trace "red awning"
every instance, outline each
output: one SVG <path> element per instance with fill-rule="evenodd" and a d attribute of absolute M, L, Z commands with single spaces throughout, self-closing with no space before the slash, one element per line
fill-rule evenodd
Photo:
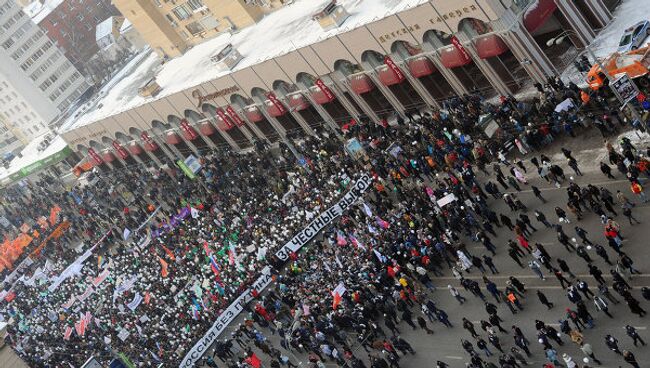
<path fill-rule="evenodd" d="M 481 59 L 486 59 L 500 55 L 510 50 L 503 40 L 497 35 L 493 34 L 485 36 L 475 39 L 475 45 L 478 54 Z"/>
<path fill-rule="evenodd" d="M 330 99 L 327 94 L 322 91 L 318 86 L 314 86 L 309 88 L 310 92 L 311 90 L 311 95 L 315 102 L 320 105 L 326 104 L 336 99 L 335 94 L 334 96 L 333 92 Z"/>
<path fill-rule="evenodd" d="M 303 95 L 299 93 L 295 93 L 287 96 L 287 99 L 290 107 L 295 109 L 295 111 L 301 111 L 306 109 L 310 107 L 309 101 Z"/>
<path fill-rule="evenodd" d="M 215 133 L 216 130 L 215 129 L 213 125 L 208 122 L 204 122 L 199 126 L 199 130 L 201 134 L 205 136 L 209 136 Z"/>
<path fill-rule="evenodd" d="M 287 112 L 286 108 L 282 110 L 282 107 L 275 104 L 270 100 L 265 100 L 264 104 L 266 107 L 266 111 L 273 117 L 278 117 L 283 116 Z"/>
<path fill-rule="evenodd" d="M 557 5 L 554 0 L 535 0 L 535 3 L 528 8 L 524 14 L 523 19 L 523 23 L 525 27 L 528 31 L 532 33 L 539 29 L 544 24 L 557 8 Z"/>
<path fill-rule="evenodd" d="M 363 94 L 371 91 L 376 87 L 369 76 L 365 74 L 357 74 L 350 77 L 350 81 L 351 89 L 357 94 Z"/>
<path fill-rule="evenodd" d="M 401 77 L 387 65 L 383 65 L 377 68 L 378 76 L 379 80 L 386 86 L 396 85 L 404 81 L 403 73 L 401 73 Z"/>
<path fill-rule="evenodd" d="M 245 114 L 249 121 L 252 122 L 259 122 L 265 119 L 264 118 L 264 117 L 257 106 L 247 106 L 249 107 L 245 107 Z"/>
<path fill-rule="evenodd" d="M 450 69 L 470 64 L 472 62 L 471 58 L 466 60 L 463 56 L 462 52 L 453 46 L 447 46 L 440 51 L 440 56 L 441 62 L 445 67 Z"/>
<path fill-rule="evenodd" d="M 417 78 L 423 77 L 431 74 L 435 72 L 436 70 L 435 66 L 429 58 L 423 55 L 409 59 L 407 62 L 408 67 L 412 75 Z"/>
<path fill-rule="evenodd" d="M 221 117 L 217 116 L 216 117 L 216 125 L 219 130 L 223 131 L 227 131 L 231 129 L 232 127 L 233 126 L 224 121 Z"/>
<path fill-rule="evenodd" d="M 107 152 L 104 152 L 102 156 L 103 161 L 108 163 L 113 162 L 116 158 L 116 156 L 111 152 Z"/>
<path fill-rule="evenodd" d="M 140 145 L 136 143 L 131 143 L 128 148 L 132 155 L 138 155 L 142 154 L 143 151 L 141 146 Z"/>
<path fill-rule="evenodd" d="M 199 135 L 198 134 L 194 128 L 190 126 L 186 127 L 188 128 L 182 130 L 182 134 L 185 140 L 190 141 L 197 139 Z"/>
<path fill-rule="evenodd" d="M 181 142 L 181 138 L 180 137 L 177 133 L 173 132 L 170 132 L 166 134 L 166 141 L 168 144 L 175 145 L 180 143 Z"/>
<path fill-rule="evenodd" d="M 146 151 L 153 152 L 157 150 L 158 150 L 159 146 L 154 142 L 150 142 L 152 143 L 145 143 L 144 147 Z"/>

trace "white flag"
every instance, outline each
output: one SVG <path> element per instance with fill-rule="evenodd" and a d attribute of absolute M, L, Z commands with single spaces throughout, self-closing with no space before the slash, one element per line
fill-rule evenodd
<path fill-rule="evenodd" d="M 369 206 L 364 202 L 363 205 L 364 210 L 365 214 L 369 217 L 373 217 L 372 211 L 371 210 Z"/>

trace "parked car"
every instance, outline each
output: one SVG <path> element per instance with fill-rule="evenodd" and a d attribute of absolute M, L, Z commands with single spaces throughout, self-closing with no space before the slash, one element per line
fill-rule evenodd
<path fill-rule="evenodd" d="M 621 53 L 625 52 L 639 48 L 650 34 L 650 21 L 644 20 L 632 26 L 625 30 L 618 47 L 617 51 Z"/>

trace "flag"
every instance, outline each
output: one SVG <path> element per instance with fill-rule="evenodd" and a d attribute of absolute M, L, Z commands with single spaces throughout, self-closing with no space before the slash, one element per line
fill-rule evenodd
<path fill-rule="evenodd" d="M 168 276 L 168 265 L 166 261 L 165 261 L 160 257 L 158 257 L 159 261 L 161 265 L 161 275 L 164 279 L 165 278 Z"/>
<path fill-rule="evenodd" d="M 145 294 L 144 298 L 144 302 L 147 306 L 149 304 L 151 299 L 151 295 L 149 291 L 148 290 Z"/>
<path fill-rule="evenodd" d="M 344 235 L 341 231 L 337 231 L 336 239 L 337 241 L 337 245 L 342 246 L 347 245 L 347 242 Z"/>
<path fill-rule="evenodd" d="M 97 267 L 98 269 L 101 268 L 102 263 L 103 265 L 103 260 L 104 260 L 103 256 L 99 255 L 97 259 Z"/>
<path fill-rule="evenodd" d="M 375 249 L 373 249 L 373 251 L 376 256 L 380 262 L 385 263 L 386 261 L 386 257 L 381 254 L 380 252 Z"/>
<path fill-rule="evenodd" d="M 126 240 L 130 237 L 131 233 L 130 229 L 126 228 L 124 228 L 123 235 L 123 239 Z"/>
<path fill-rule="evenodd" d="M 335 311 L 340 304 L 342 300 L 342 299 L 341 295 L 337 292 L 333 294 L 333 300 L 332 307 Z"/>
<path fill-rule="evenodd" d="M 208 257 L 210 257 L 213 252 L 209 247 L 209 245 L 207 241 L 204 241 L 203 243 L 203 247 L 205 252 Z"/>
<path fill-rule="evenodd" d="M 172 251 L 163 245 L 161 244 L 162 247 L 165 252 L 170 259 L 170 260 L 175 261 L 176 259 Z"/>
<path fill-rule="evenodd" d="M 199 212 L 196 208 L 192 207 L 190 209 L 191 216 L 194 220 L 195 219 L 199 217 Z"/>
<path fill-rule="evenodd" d="M 210 257 L 210 264 L 211 268 L 214 273 L 216 278 L 219 279 L 220 277 L 220 268 L 213 256 L 212 254 Z"/>
<path fill-rule="evenodd" d="M 376 222 L 378 226 L 384 229 L 386 229 L 390 227 L 389 223 L 381 218 L 382 217 L 376 216 Z"/>
<path fill-rule="evenodd" d="M 229 263 L 231 266 L 236 263 L 236 258 L 237 258 L 235 245 L 231 240 L 229 243 L 229 252 L 228 250 Z"/>
<path fill-rule="evenodd" d="M 368 227 L 368 231 L 373 234 L 376 234 L 377 232 L 377 230 L 370 224 L 368 224 L 367 227 Z"/>
<path fill-rule="evenodd" d="M 61 210 L 61 209 L 59 206 L 55 205 L 51 210 L 50 214 L 49 219 L 51 225 L 54 226 L 54 224 L 58 222 L 58 216 Z"/>
<path fill-rule="evenodd" d="M 68 326 L 67 326 L 64 332 L 64 337 L 63 337 L 66 341 L 70 340 L 71 335 L 73 330 L 72 327 Z"/>
<path fill-rule="evenodd" d="M 193 319 L 197 320 L 199 319 L 199 315 L 195 305 L 192 305 L 191 310 L 192 308 L 192 313 Z"/>
<path fill-rule="evenodd" d="M 77 335 L 81 337 L 84 336 L 85 332 L 85 324 L 82 319 L 81 321 L 76 322 L 74 326 L 75 326 L 75 330 L 77 333 Z"/>
<path fill-rule="evenodd" d="M 338 254 L 336 255 L 335 256 L 335 260 L 339 267 L 342 269 L 344 268 L 342 263 L 340 259 L 339 258 Z"/>
<path fill-rule="evenodd" d="M 363 208 L 365 213 L 368 217 L 372 217 L 372 212 L 369 206 L 364 202 L 363 204 Z"/>
<path fill-rule="evenodd" d="M 358 248 L 362 249 L 366 252 L 366 248 L 363 243 L 361 243 L 352 233 L 351 235 L 350 233 L 349 238 L 352 244 Z"/>
<path fill-rule="evenodd" d="M 160 344 L 156 341 L 156 343 L 155 343 L 158 349 L 158 354 L 159 356 L 163 356 L 163 350 Z"/>

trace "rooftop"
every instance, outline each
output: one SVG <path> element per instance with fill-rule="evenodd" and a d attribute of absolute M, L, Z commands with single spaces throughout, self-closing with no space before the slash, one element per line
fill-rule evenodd
<path fill-rule="evenodd" d="M 23 9 L 28 16 L 30 16 L 35 23 L 38 24 L 43 20 L 54 10 L 66 0 L 36 0 L 31 3 L 25 7 Z"/>
<path fill-rule="evenodd" d="M 110 17 L 99 23 L 96 27 L 96 32 L 95 36 L 96 41 L 97 41 L 111 34 L 113 30 L 113 23 L 115 19 L 115 17 Z"/>
<path fill-rule="evenodd" d="M 26 168 L 63 150 L 67 148 L 67 144 L 62 137 L 53 133 L 47 133 L 32 140 L 21 152 L 22 157 L 17 157 L 12 160 L 8 168 L 0 167 L 0 181 L 4 182 L 6 180 L 12 175 Z M 43 150 L 38 150 L 41 144 L 48 136 L 51 140 L 48 146 Z"/>
<path fill-rule="evenodd" d="M 71 118 L 62 125 L 62 132 L 68 131 L 165 97 L 205 82 L 289 52 L 334 35 L 345 32 L 371 22 L 427 2 L 427 0 L 339 0 L 338 3 L 346 8 L 351 17 L 341 27 L 326 32 L 311 18 L 332 0 L 298 0 L 268 15 L 257 24 L 234 34 L 224 34 L 196 46 L 184 54 L 165 63 L 152 51 L 142 57 L 142 63 L 129 63 L 109 84 L 111 88 L 103 88 L 93 106 L 87 107 L 84 113 L 74 113 Z M 221 71 L 216 68 L 210 59 L 215 50 L 222 48 L 231 43 L 244 57 L 232 71 Z M 138 95 L 138 88 L 154 76 L 162 90 L 153 98 L 144 98 Z"/>

